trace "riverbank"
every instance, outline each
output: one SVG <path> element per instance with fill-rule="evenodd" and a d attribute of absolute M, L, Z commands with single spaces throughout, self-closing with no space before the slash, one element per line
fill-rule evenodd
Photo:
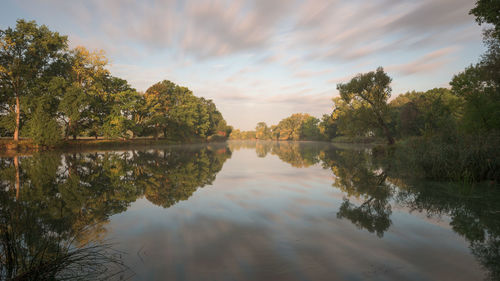
<path fill-rule="evenodd" d="M 387 142 L 384 138 L 376 137 L 371 137 L 351 136 L 337 136 L 331 140 L 332 143 L 345 144 L 371 144 L 375 145 L 384 144 Z"/>
<path fill-rule="evenodd" d="M 208 140 L 200 138 L 185 140 L 162 139 L 147 138 L 121 139 L 106 139 L 83 138 L 75 140 L 65 140 L 55 146 L 41 146 L 34 144 L 30 139 L 23 139 L 16 142 L 11 139 L 0 139 L 0 153 L 6 154 L 13 153 L 22 153 L 44 151 L 55 150 L 90 149 L 126 148 L 131 146 L 138 147 L 145 146 L 162 145 L 185 144 L 203 143 L 220 141 L 217 139 L 210 139 Z"/>

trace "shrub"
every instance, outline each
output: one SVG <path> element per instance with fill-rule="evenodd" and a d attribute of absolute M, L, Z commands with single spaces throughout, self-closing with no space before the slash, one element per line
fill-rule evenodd
<path fill-rule="evenodd" d="M 475 181 L 489 180 L 500 181 L 500 151 L 498 148 L 500 144 L 500 137 L 498 133 L 492 133 L 487 135 L 472 136 L 468 135 L 463 135 L 445 139 L 438 137 L 425 138 L 421 137 L 411 138 L 399 144 L 395 155 L 399 163 L 401 163 L 409 169 L 420 170 L 426 179 L 441 180 L 466 181 L 470 182 Z"/>
<path fill-rule="evenodd" d="M 51 117 L 43 108 L 39 106 L 35 111 L 30 119 L 27 124 L 27 131 L 28 135 L 32 140 L 34 144 L 44 146 L 54 146 L 60 143 L 62 139 L 62 133 L 61 128 L 54 118 Z"/>

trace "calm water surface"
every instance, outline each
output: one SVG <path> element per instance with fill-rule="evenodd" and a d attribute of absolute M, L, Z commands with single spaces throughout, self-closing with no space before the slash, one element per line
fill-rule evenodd
<path fill-rule="evenodd" d="M 141 280 L 480 280 L 500 278 L 500 187 L 491 183 L 473 186 L 469 185 L 425 182 L 413 171 L 389 157 L 376 155 L 368 148 L 353 147 L 339 148 L 326 143 L 268 142 L 230 142 L 226 144 L 173 146 L 133 150 L 34 154 L 0 158 L 0 239 L 1 261 L 0 276 L 3 280 L 16 275 L 32 276 L 58 261 L 69 259 L 74 251 L 105 244 L 90 256 L 98 254 L 94 263 L 77 260 L 53 273 L 49 278 L 63 278 L 84 270 L 88 279 L 101 275 L 108 279 Z"/>

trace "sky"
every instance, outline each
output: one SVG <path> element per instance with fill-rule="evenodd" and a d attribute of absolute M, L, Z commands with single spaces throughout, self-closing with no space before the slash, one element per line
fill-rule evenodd
<path fill-rule="evenodd" d="M 113 75 L 125 79 L 137 90 L 144 91 L 153 84 L 166 79 L 191 89 L 195 95 L 213 100 L 229 124 L 244 130 L 254 129 L 257 122 L 264 121 L 271 126 L 293 113 L 307 113 L 319 117 L 332 111 L 332 97 L 338 96 L 336 84 L 347 82 L 357 74 L 374 70 L 381 65 L 392 79 L 392 97 L 411 90 L 423 91 L 437 87 L 448 87 L 452 76 L 478 60 L 484 49 L 481 38 L 481 28 L 468 13 L 475 1 L 469 0 L 199 0 L 2 0 L 0 4 L 0 30 L 15 25 L 17 19 L 35 20 L 39 24 L 45 24 L 52 30 L 68 36 L 70 48 L 82 45 L 92 50 L 104 50 L 110 62 L 109 69 Z"/>

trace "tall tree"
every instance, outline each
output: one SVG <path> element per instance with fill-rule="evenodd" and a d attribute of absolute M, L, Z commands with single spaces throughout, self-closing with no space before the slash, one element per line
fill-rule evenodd
<path fill-rule="evenodd" d="M 469 66 L 462 72 L 454 76 L 450 83 L 452 90 L 456 95 L 465 99 L 463 123 L 468 132 L 488 132 L 494 130 L 500 130 L 500 23 L 500 2 L 489 0 L 477 0 L 475 7 L 469 12 L 476 16 L 476 20 L 479 24 L 488 23 L 493 25 L 491 29 L 486 29 L 483 33 L 483 40 L 487 48 L 486 52 L 482 57 L 479 63 Z"/>
<path fill-rule="evenodd" d="M 370 72 L 363 74 L 359 74 L 349 82 L 344 84 L 342 83 L 336 85 L 341 97 L 346 103 L 359 102 L 363 110 L 367 110 L 377 123 L 377 124 L 383 131 L 389 145 L 394 144 L 394 139 L 387 124 L 388 112 L 388 107 L 387 102 L 391 95 L 392 88 L 391 90 L 390 84 L 392 80 L 384 71 L 382 67 L 380 67 L 374 72 Z"/>
<path fill-rule="evenodd" d="M 476 16 L 476 20 L 479 25 L 486 23 L 492 24 L 494 27 L 494 33 L 498 39 L 500 36 L 500 2 L 495 0 L 477 0 L 474 8 L 468 13 Z"/>
<path fill-rule="evenodd" d="M 28 95 L 32 94 L 31 88 L 43 77 L 50 73 L 52 64 L 55 64 L 62 54 L 67 48 L 67 37 L 59 35 L 59 33 L 50 31 L 45 25 L 39 26 L 33 21 L 18 20 L 15 29 L 9 28 L 0 31 L 0 83 L 5 91 L 9 96 L 8 102 L 11 109 L 15 110 L 14 140 L 18 142 L 21 123 L 21 100 Z"/>
<path fill-rule="evenodd" d="M 81 45 L 71 51 L 71 80 L 72 82 L 70 90 L 63 98 L 66 107 L 62 108 L 66 114 L 65 120 L 67 127 L 66 135 L 72 135 L 74 140 L 80 134 L 83 129 L 87 128 L 90 135 L 98 136 L 105 120 L 110 111 L 108 106 L 111 100 L 108 93 L 114 88 L 108 89 L 107 85 L 111 84 L 108 80 L 114 78 L 109 76 L 109 72 L 106 68 L 108 61 L 103 51 L 90 51 Z M 69 92 L 79 93 L 77 98 Z"/>

